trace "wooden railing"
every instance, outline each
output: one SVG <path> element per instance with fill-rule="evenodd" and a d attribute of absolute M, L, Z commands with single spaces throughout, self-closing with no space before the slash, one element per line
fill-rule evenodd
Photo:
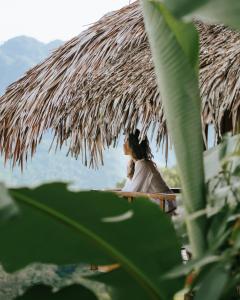
<path fill-rule="evenodd" d="M 171 189 L 173 193 L 153 193 L 133 192 L 126 192 L 119 190 L 115 189 L 107 190 L 108 191 L 116 193 L 119 196 L 127 199 L 130 203 L 134 201 L 135 198 L 143 197 L 146 198 L 159 200 L 159 204 L 161 209 L 165 212 L 166 212 L 165 207 L 166 209 L 166 201 L 176 201 L 176 194 L 180 193 L 180 189 L 178 188 L 176 189 Z M 92 264 L 91 263 L 90 269 L 93 270 L 99 270 L 104 272 L 112 270 L 120 266 L 116 264 L 109 266 L 99 266 Z"/>
<path fill-rule="evenodd" d="M 133 202 L 135 197 L 136 198 L 143 197 L 151 199 L 159 200 L 159 204 L 161 209 L 164 211 L 167 211 L 165 210 L 166 206 L 166 201 L 176 201 L 176 194 L 180 192 L 180 189 L 172 189 L 172 192 L 174 193 L 152 193 L 134 192 L 127 192 L 119 190 L 111 190 L 121 197 L 127 198 L 129 202 Z"/>

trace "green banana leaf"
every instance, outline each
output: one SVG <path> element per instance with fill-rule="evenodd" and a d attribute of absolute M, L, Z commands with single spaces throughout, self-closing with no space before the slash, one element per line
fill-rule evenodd
<path fill-rule="evenodd" d="M 150 299 L 169 299 L 182 285 L 182 280 L 169 281 L 160 277 L 166 272 L 181 263 L 180 247 L 170 218 L 161 211 L 158 206 L 146 199 L 137 199 L 133 204 L 129 204 L 125 199 L 121 199 L 114 194 L 107 192 L 70 192 L 64 183 L 54 183 L 44 185 L 34 189 L 23 188 L 10 190 L 10 195 L 15 199 L 20 212 L 0 225 L 0 237 L 1 241 L 0 254 L 0 260 L 7 271 L 13 271 L 21 268 L 32 262 L 51 263 L 60 265 L 78 263 L 91 263 L 100 265 L 117 262 L 121 264 L 123 270 L 147 292 Z"/>
<path fill-rule="evenodd" d="M 205 178 L 207 182 L 209 180 L 218 174 L 221 170 L 222 158 L 232 154 L 235 152 L 240 141 L 240 134 L 229 137 L 225 137 L 224 141 L 220 144 L 204 152 L 204 162 Z"/>
<path fill-rule="evenodd" d="M 142 300 L 151 299 L 148 294 L 146 290 L 141 287 L 135 280 L 121 268 L 119 268 L 119 269 L 99 275 L 92 276 L 87 278 L 88 279 L 99 282 L 103 283 L 105 286 L 110 299 L 118 300 L 129 299 L 133 299 Z M 165 299 L 170 299 L 173 297 L 170 295 Z M 156 299 L 163 299 L 160 297 Z M 170 282 L 169 285 L 171 284 Z"/>
<path fill-rule="evenodd" d="M 184 198 L 184 204 L 187 214 L 191 214 L 196 211 L 201 210 L 205 207 L 205 197 L 203 163 L 203 151 L 202 132 L 200 116 L 200 96 L 198 86 L 197 64 L 198 60 L 198 35 L 192 23 L 187 24 L 175 19 L 162 3 L 158 1 L 141 0 L 143 11 L 145 25 L 149 40 L 153 58 L 158 85 L 160 90 L 167 121 L 167 125 L 174 145 L 182 186 Z M 186 219 L 189 237 L 194 257 L 201 257 L 206 247 L 206 241 L 205 237 L 206 225 L 205 216 L 192 220 Z"/>
<path fill-rule="evenodd" d="M 236 29 L 240 29 L 240 21 L 239 17 L 240 13 L 240 1 L 236 0 L 193 0 L 195 1 L 189 0 L 164 0 L 164 3 L 173 14 L 178 17 L 182 17 L 186 16 L 193 17 L 200 19 L 204 21 L 208 21 L 212 23 L 219 23 L 227 25 L 232 27 Z"/>
<path fill-rule="evenodd" d="M 229 278 L 229 271 L 227 267 L 222 263 L 219 263 L 219 264 L 213 267 L 203 279 L 201 283 L 200 287 L 196 294 L 194 298 L 196 300 L 203 300 L 201 299 L 208 300 L 216 300 L 220 299 L 221 296 L 227 282 Z"/>

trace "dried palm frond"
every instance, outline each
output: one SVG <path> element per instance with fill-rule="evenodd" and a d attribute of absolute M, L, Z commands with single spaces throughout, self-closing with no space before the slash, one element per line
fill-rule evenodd
<path fill-rule="evenodd" d="M 163 142 L 168 146 L 168 136 L 165 117 L 159 92 L 157 87 L 150 50 L 144 27 L 142 13 L 137 1 L 117 11 L 107 14 L 92 26 L 60 47 L 47 59 L 27 72 L 21 79 L 10 85 L 5 94 L 0 99 L 0 149 L 6 160 L 12 159 L 14 165 L 18 161 L 22 166 L 29 154 L 34 154 L 44 132 L 50 128 L 53 129 L 57 145 L 61 146 L 67 139 L 69 143 L 69 153 L 77 158 L 81 154 L 83 162 L 92 166 L 97 166 L 102 160 L 102 152 L 105 147 L 115 143 L 122 132 L 131 132 L 141 123 L 141 137 L 145 136 L 150 126 L 156 133 L 156 144 Z M 200 34 L 201 45 L 200 62 L 200 86 L 203 103 L 202 108 L 202 113 L 203 124 L 213 123 L 219 137 L 221 136 L 223 119 L 227 115 L 235 129 L 240 106 L 239 91 L 240 34 L 221 26 L 207 25 L 200 22 L 195 22 Z"/>

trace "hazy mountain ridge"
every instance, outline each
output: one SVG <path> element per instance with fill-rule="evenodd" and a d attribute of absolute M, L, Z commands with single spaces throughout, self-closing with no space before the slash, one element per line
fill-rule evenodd
<path fill-rule="evenodd" d="M 55 40 L 48 43 L 41 42 L 34 38 L 26 36 L 19 36 L 8 40 L 6 42 L 0 43 L 0 95 L 4 93 L 6 87 L 19 78 L 28 70 L 32 67 L 46 58 L 52 51 L 64 43 L 60 40 Z"/>

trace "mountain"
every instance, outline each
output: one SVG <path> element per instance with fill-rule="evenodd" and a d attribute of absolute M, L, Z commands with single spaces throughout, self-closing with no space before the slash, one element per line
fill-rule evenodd
<path fill-rule="evenodd" d="M 25 36 L 19 36 L 8 40 L 0 45 L 0 95 L 3 94 L 7 86 L 19 78 L 29 69 L 46 58 L 53 50 L 63 44 L 63 41 L 59 40 L 55 40 L 48 43 L 44 43 L 37 40 L 37 39 Z"/>
<path fill-rule="evenodd" d="M 123 155 L 122 147 L 123 139 L 120 140 L 119 146 L 105 151 L 104 156 L 104 166 L 100 166 L 98 170 L 93 170 L 83 166 L 80 159 L 76 160 L 71 157 L 66 157 L 67 147 L 63 146 L 62 150 L 56 153 L 52 151 L 49 153 L 48 151 L 52 141 L 52 135 L 48 131 L 44 136 L 32 160 L 28 161 L 23 173 L 17 165 L 12 171 L 10 164 L 4 165 L 3 158 L 0 157 L 0 165 L 1 169 L 0 176 L 0 182 L 3 182 L 12 187 L 17 186 L 31 186 L 40 184 L 44 182 L 55 181 L 67 181 L 73 183 L 72 188 L 91 189 L 112 188 L 126 176 L 126 171 L 127 157 Z M 20 36 L 4 42 L 0 46 L 0 94 L 3 94 L 7 86 L 19 78 L 29 69 L 44 59 L 50 54 L 52 50 L 64 43 L 58 39 L 47 44 L 41 42 L 33 38 L 24 36 Z M 157 153 L 156 148 L 152 145 L 156 163 L 163 167 L 165 163 L 163 154 Z M 175 165 L 175 158 L 172 152 L 169 155 L 169 166 Z"/>

